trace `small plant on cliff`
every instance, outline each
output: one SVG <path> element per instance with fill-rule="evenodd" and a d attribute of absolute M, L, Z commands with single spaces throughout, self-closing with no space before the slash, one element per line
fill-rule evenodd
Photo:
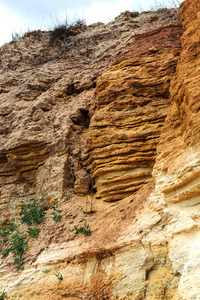
<path fill-rule="evenodd" d="M 54 28 L 51 32 L 50 35 L 50 39 L 52 43 L 53 43 L 60 40 L 60 41 L 64 42 L 64 43 L 67 47 L 67 40 L 69 36 L 69 29 L 68 31 L 69 26 L 66 18 L 66 21 L 64 23 L 58 22 L 57 21 L 57 26 L 56 24 Z"/>
<path fill-rule="evenodd" d="M 32 225 L 32 227 L 28 227 L 27 233 L 32 237 L 37 237 L 40 231 L 40 229 L 35 227 L 34 223 L 35 224 L 37 224 L 44 223 L 45 219 L 45 209 L 43 204 L 38 202 L 34 199 L 34 202 L 32 203 L 26 203 L 21 206 L 22 211 L 21 212 L 22 216 L 21 219 L 22 223 L 25 223 L 29 225 Z"/>
<path fill-rule="evenodd" d="M 4 300 L 4 297 L 6 294 L 5 288 L 1 293 L 0 291 L 0 300 Z"/>
<path fill-rule="evenodd" d="M 77 235 L 79 233 L 81 233 L 87 236 L 91 235 L 91 231 L 89 225 L 85 219 L 85 221 L 84 226 L 83 226 L 79 228 L 78 229 L 75 225 L 74 228 L 72 231 L 76 231 Z"/>
<path fill-rule="evenodd" d="M 16 231 L 17 225 L 15 223 L 14 219 L 13 215 L 9 226 L 7 227 L 4 226 L 1 218 L 0 225 L 0 236 L 3 240 L 1 241 L 4 242 L 8 241 L 8 237 L 15 229 Z"/>
<path fill-rule="evenodd" d="M 68 200 L 70 199 L 70 194 L 69 193 L 65 193 L 63 196 Z"/>
<path fill-rule="evenodd" d="M 49 270 L 45 269 L 41 271 L 44 273 L 48 273 L 48 271 Z"/>
<path fill-rule="evenodd" d="M 21 219 L 22 223 L 25 223 L 29 225 L 36 224 L 44 223 L 45 219 L 45 209 L 43 204 L 41 203 L 37 203 L 35 198 L 33 203 L 26 203 L 22 205 L 22 212 L 21 210 L 22 217 Z"/>
<path fill-rule="evenodd" d="M 50 33 L 50 39 L 52 43 L 54 43 L 58 41 L 62 41 L 65 45 L 66 47 L 70 46 L 68 45 L 70 38 L 70 37 L 75 35 L 79 32 L 78 27 L 80 30 L 81 26 L 81 25 L 85 25 L 86 23 L 85 19 L 78 18 L 74 23 L 73 21 L 70 25 L 68 22 L 66 17 L 65 23 L 57 20 L 56 23 L 57 23 L 54 27 L 52 31 Z"/>
<path fill-rule="evenodd" d="M 61 273 L 57 270 L 58 271 L 54 274 L 59 280 L 63 280 L 63 277 Z"/>
<path fill-rule="evenodd" d="M 17 224 L 16 226 L 15 221 L 13 215 L 10 224 L 6 226 L 2 224 L 2 220 L 1 218 L 0 225 L 0 245 L 2 254 L 2 258 L 7 257 L 10 252 L 11 252 L 10 248 L 5 248 L 3 247 L 9 244 L 11 234 L 17 229 Z"/>
<path fill-rule="evenodd" d="M 18 39 L 22 38 L 24 34 L 21 32 L 19 33 L 16 32 L 12 33 L 12 34 L 11 38 L 12 36 L 12 41 L 18 40 Z"/>
<path fill-rule="evenodd" d="M 15 235 L 14 233 L 11 237 L 11 252 L 13 252 L 14 256 L 14 260 L 13 264 L 15 264 L 22 265 L 23 261 L 23 260 L 22 256 L 25 251 L 28 250 L 28 241 L 24 234 L 17 229 Z"/>
<path fill-rule="evenodd" d="M 28 228 L 27 233 L 30 235 L 28 236 L 34 237 L 38 237 L 39 232 L 40 234 L 40 229 L 35 227 L 34 224 L 33 226 Z"/>
<path fill-rule="evenodd" d="M 53 215 L 53 220 L 56 221 L 60 221 L 62 217 L 60 214 L 62 211 L 63 210 L 58 210 L 56 207 L 56 205 L 52 205 L 54 206 L 51 206 L 54 211 L 54 212 L 50 214 Z"/>
<path fill-rule="evenodd" d="M 23 258 L 22 256 L 25 251 L 28 250 L 28 241 L 24 233 L 19 231 L 19 228 L 16 228 L 16 229 L 12 234 L 9 241 L 9 245 L 2 251 L 2 258 L 3 258 L 7 257 L 10 252 L 12 252 L 14 256 L 14 260 L 13 264 L 15 264 L 19 265 L 19 268 L 23 263 Z"/>
<path fill-rule="evenodd" d="M 79 18 L 75 20 L 77 21 L 74 22 L 74 25 L 86 25 L 86 20 L 83 18 Z"/>

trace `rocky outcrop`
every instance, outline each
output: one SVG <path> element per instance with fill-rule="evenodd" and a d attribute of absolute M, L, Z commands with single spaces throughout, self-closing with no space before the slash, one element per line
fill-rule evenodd
<path fill-rule="evenodd" d="M 198 65 L 200 60 L 198 47 L 199 33 L 199 17 L 197 12 L 199 11 L 199 2 L 186 1 L 181 7 L 181 13 L 183 21 L 184 34 L 181 39 L 183 48 L 177 68 L 176 76 L 173 78 L 170 89 L 173 105 L 169 114 L 166 120 L 165 127 L 162 134 L 158 149 L 158 153 L 154 170 L 154 176 L 156 180 L 157 189 L 163 192 L 170 203 L 184 202 L 194 204 L 199 202 L 199 167 L 200 163 L 199 158 L 199 147 L 198 143 L 199 135 L 199 105 L 198 101 L 200 91 L 198 85 L 200 76 Z M 193 5 L 196 6 L 196 10 L 193 10 Z"/>
<path fill-rule="evenodd" d="M 166 117 L 170 103 L 170 96 L 169 91 L 170 81 L 175 71 L 180 47 L 179 38 L 181 34 L 181 28 L 179 23 L 153 31 L 150 33 L 136 36 L 131 53 L 117 62 L 102 75 L 98 81 L 95 93 L 94 114 L 91 119 L 90 127 L 88 137 L 88 169 L 92 172 L 95 182 L 95 187 L 97 191 L 96 198 L 100 198 L 106 201 L 113 201 L 122 199 L 130 195 L 152 179 L 151 173 L 155 161 L 157 144 L 159 140 L 160 132 Z M 134 55 L 135 46 L 138 53 Z M 140 44 L 140 50 L 136 47 Z"/>
<path fill-rule="evenodd" d="M 24 37 L 3 46 L 0 50 L 1 63 L 0 86 L 0 205 L 8 221 L 10 196 L 19 198 L 25 194 L 33 198 L 35 194 L 39 197 L 44 195 L 50 198 L 57 192 L 57 198 L 62 197 L 66 190 L 74 189 L 77 194 L 86 196 L 90 187 L 90 176 L 80 164 L 82 154 L 85 153 L 88 129 L 93 110 L 92 106 L 97 79 L 112 61 L 130 51 L 133 47 L 136 35 L 155 29 L 174 22 L 177 18 L 177 10 L 162 10 L 157 13 L 153 12 L 139 14 L 135 13 L 125 12 L 109 24 L 98 24 L 76 27 L 68 38 L 66 43 L 58 39 L 52 40 L 52 33 L 38 31 L 26 33 Z"/>
<path fill-rule="evenodd" d="M 182 49 L 175 76 L 173 78 L 170 88 L 172 102 L 173 104 L 167 117 L 164 126 L 157 149 L 156 163 L 153 172 L 156 183 L 154 197 L 161 200 L 167 206 L 166 210 L 168 210 L 174 219 L 171 224 L 174 228 L 169 244 L 169 258 L 172 263 L 173 274 L 177 274 L 181 277 L 178 286 L 178 299 L 199 299 L 199 275 L 200 271 L 199 260 L 199 241 L 200 237 L 199 224 L 200 217 L 199 213 L 200 197 L 199 199 L 200 185 L 200 163 L 199 156 L 200 152 L 199 143 L 199 103 L 200 93 L 199 82 L 200 74 L 199 65 L 200 61 L 199 42 L 200 30 L 199 26 L 200 18 L 200 5 L 199 1 L 186 0 L 181 6 L 180 13 L 181 14 L 184 33 L 181 39 L 182 45 Z"/>

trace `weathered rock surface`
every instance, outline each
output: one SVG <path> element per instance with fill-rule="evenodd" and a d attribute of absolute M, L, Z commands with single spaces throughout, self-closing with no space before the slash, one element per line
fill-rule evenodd
<path fill-rule="evenodd" d="M 182 49 L 177 68 L 176 74 L 173 78 L 170 88 L 172 102 L 173 104 L 169 114 L 166 119 L 164 128 L 162 132 L 157 150 L 156 162 L 153 173 L 156 182 L 155 193 L 155 197 L 159 198 L 166 203 L 168 211 L 174 216 L 174 229 L 169 244 L 169 258 L 172 263 L 173 274 L 179 274 L 180 278 L 178 289 L 178 294 L 180 298 L 186 300 L 195 299 L 199 299 L 200 292 L 199 287 L 200 282 L 199 277 L 200 272 L 199 259 L 200 252 L 199 247 L 200 234 L 199 227 L 200 214 L 199 216 L 200 199 L 199 195 L 200 191 L 200 171 L 199 122 L 200 76 L 200 70 L 199 66 L 200 62 L 199 38 L 200 34 L 200 2 L 188 0 L 181 5 L 180 14 L 181 14 L 184 33 L 181 39 L 182 45 Z"/>
<path fill-rule="evenodd" d="M 193 203 L 199 202 L 199 166 L 200 162 L 199 157 L 199 146 L 198 142 L 199 136 L 199 97 L 200 93 L 199 84 L 199 78 L 200 74 L 199 65 L 200 58 L 198 45 L 200 32 L 199 25 L 199 14 L 198 16 L 199 5 L 199 1 L 186 1 L 181 7 L 181 13 L 183 20 L 184 34 L 181 39 L 183 48 L 177 68 L 176 76 L 173 78 L 170 89 L 173 105 L 170 113 L 167 118 L 158 149 L 158 153 L 154 170 L 154 174 L 157 184 L 157 189 L 161 190 L 169 200 L 169 202 L 173 203 L 185 201 Z M 197 10 L 192 10 L 193 5 L 196 6 Z"/>
<path fill-rule="evenodd" d="M 135 35 L 163 26 L 177 19 L 177 14 L 175 10 L 164 10 L 157 13 L 153 12 L 139 14 L 126 12 L 107 25 L 101 24 L 96 24 L 86 27 L 80 27 L 77 34 L 70 36 L 67 47 L 61 40 L 51 44 L 49 32 L 36 32 L 28 33 L 21 39 L 4 45 L 0 51 L 1 60 L 0 89 L 0 132 L 1 136 L 0 143 L 0 195 L 2 208 L 6 210 L 10 195 L 20 195 L 19 189 L 27 190 L 30 185 L 35 188 L 35 194 L 46 194 L 50 196 L 55 192 L 61 197 L 67 188 L 75 186 L 75 191 L 79 194 L 86 194 L 89 189 L 89 181 L 88 175 L 82 168 L 80 164 L 80 157 L 86 146 L 86 139 L 92 111 L 91 106 L 93 102 L 95 88 L 97 79 L 111 62 L 132 47 Z"/>
<path fill-rule="evenodd" d="M 89 124 L 93 111 L 92 107 L 97 79 L 112 61 L 130 51 L 133 47 L 135 40 L 135 35 L 147 32 L 173 22 L 177 19 L 177 10 L 161 10 L 159 11 L 139 14 L 127 12 L 117 17 L 115 21 L 108 24 L 96 24 L 89 26 L 81 26 L 68 40 L 68 45 L 58 40 L 52 43 L 49 32 L 36 32 L 28 33 L 21 39 L 4 45 L 0 50 L 1 63 L 0 86 L 0 203 L 3 210 L 8 212 L 8 205 L 10 196 L 19 196 L 25 193 L 50 196 L 56 192 L 60 198 L 66 190 L 74 187 L 76 194 L 85 195 L 90 189 L 90 177 L 82 167 L 80 163 L 80 158 L 85 151 Z"/>
<path fill-rule="evenodd" d="M 25 254 L 25 270 L 16 272 L 11 266 L 11 256 L 2 264 L 1 273 L 1 283 L 9 292 L 9 299 L 48 299 L 134 299 L 178 299 L 173 297 L 177 289 L 177 284 L 180 276 L 173 276 L 171 263 L 168 256 L 168 250 L 167 231 L 161 229 L 170 215 L 165 213 L 162 218 L 161 212 L 153 210 L 147 205 L 146 200 L 154 188 L 153 184 L 149 183 L 133 196 L 111 205 L 107 203 L 97 203 L 98 214 L 88 215 L 87 219 L 92 229 L 92 235 L 87 237 L 76 236 L 71 230 L 74 224 L 77 226 L 83 223 L 84 214 L 80 210 L 82 200 L 76 197 L 61 206 L 67 213 L 59 223 L 55 225 L 52 220 L 43 225 L 39 237 L 31 240 L 31 247 Z M 55 275 L 57 269 L 62 274 L 63 280 L 59 281 Z"/>
<path fill-rule="evenodd" d="M 18 272 L 13 264 L 12 253 L 0 262 L 0 291 L 6 290 L 8 299 L 69 299 L 198 300 L 200 293 L 200 259 L 199 162 L 199 70 L 200 3 L 196 0 L 185 0 L 180 9 L 183 24 L 182 49 L 180 54 L 179 38 L 181 34 L 180 25 L 176 23 L 169 25 L 175 18 L 172 11 L 164 11 L 157 13 L 130 14 L 126 12 L 108 25 L 99 24 L 92 26 L 75 36 L 68 53 L 62 44 L 49 48 L 45 57 L 41 56 L 47 44 L 44 38 L 49 33 L 33 33 L 23 39 L 1 48 L 2 82 L 0 99 L 1 113 L 1 210 L 8 207 L 15 212 L 19 205 L 19 196 L 24 192 L 31 197 L 40 191 L 50 197 L 55 191 L 62 196 L 63 192 L 73 187 L 76 193 L 87 193 L 90 183 L 90 175 L 94 174 L 97 197 L 107 201 L 123 199 L 113 203 L 96 200 L 94 213 L 85 216 L 85 199 L 72 193 L 70 199 L 63 198 L 58 207 L 63 210 L 61 221 L 55 223 L 50 217 L 53 209 L 48 209 L 46 222 L 40 226 L 41 231 L 37 239 L 29 238 L 29 250 L 24 253 L 25 269 Z M 92 231 L 91 236 L 76 235 L 72 228 L 83 226 L 86 217 Z M 31 58 L 20 48 L 26 40 L 31 46 Z M 46 80 L 36 80 L 36 71 L 45 75 Z M 54 274 L 59 270 L 64 280 L 58 280 Z M 3 72 L 8 72 L 8 77 L 3 76 Z M 4 219 L 10 212 L 7 208 Z M 72 47 L 73 41 L 77 47 Z M 84 42 L 89 46 L 84 48 Z M 10 194 L 16 195 L 10 199 Z"/>
<path fill-rule="evenodd" d="M 92 173 L 94 177 L 97 192 L 96 197 L 108 201 L 113 201 L 122 199 L 130 195 L 152 179 L 151 173 L 155 161 L 157 144 L 159 140 L 160 132 L 170 105 L 169 96 L 169 91 L 170 81 L 175 71 L 180 47 L 179 38 L 181 34 L 181 28 L 179 23 L 172 25 L 135 38 L 132 55 L 123 59 L 116 63 L 102 75 L 97 83 L 97 87 L 95 92 L 94 113 L 91 119 L 90 127 L 88 137 L 88 168 Z M 138 49 L 137 54 L 134 55 L 134 46 Z M 137 43 L 141 45 L 139 50 L 137 47 Z"/>

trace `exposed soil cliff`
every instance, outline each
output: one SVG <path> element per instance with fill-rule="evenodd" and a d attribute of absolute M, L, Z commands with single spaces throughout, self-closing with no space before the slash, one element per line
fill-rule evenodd
<path fill-rule="evenodd" d="M 29 238 L 28 249 L 23 255 L 25 269 L 19 271 L 13 264 L 13 252 L 0 261 L 0 291 L 6 290 L 5 299 L 79 299 L 190 300 L 199 299 L 200 274 L 199 261 L 200 256 L 199 205 L 199 126 L 198 122 L 200 89 L 199 84 L 200 73 L 199 69 L 200 5 L 198 0 L 185 0 L 180 9 L 184 33 L 175 10 L 162 10 L 140 14 L 126 12 L 107 25 L 97 24 L 76 28 L 77 34 L 70 37 L 67 44 L 60 41 L 51 44 L 49 32 L 35 32 L 26 34 L 22 39 L 3 46 L 0 50 L 1 67 L 0 114 L 0 207 L 4 226 L 9 225 L 11 213 L 18 222 L 22 200 L 30 201 L 35 197 L 44 196 L 47 210 L 45 223 L 39 225 L 40 231 L 38 238 Z M 85 217 L 92 231 L 92 235 L 86 236 L 71 231 L 84 225 Z M 52 220 L 52 204 L 57 202 L 63 218 L 58 223 Z M 95 200 L 94 213 L 85 215 L 86 203 L 90 206 L 91 197 Z M 60 281 L 54 274 L 59 273 L 64 277 Z M 27 230 L 24 224 L 21 230 Z"/>

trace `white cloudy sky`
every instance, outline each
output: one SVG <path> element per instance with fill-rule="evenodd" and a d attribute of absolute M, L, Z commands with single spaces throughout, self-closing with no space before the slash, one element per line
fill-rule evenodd
<path fill-rule="evenodd" d="M 126 10 L 137 11 L 148 10 L 161 3 L 165 6 L 170 7 L 173 2 L 182 2 L 182 0 L 0 0 L 0 46 L 6 42 L 11 40 L 12 33 L 22 33 L 28 30 L 41 29 L 47 30 L 56 23 L 57 20 L 65 22 L 66 15 L 70 23 L 71 22 L 78 18 L 85 19 L 88 25 L 100 21 L 106 23 L 111 21 L 118 15 Z"/>

